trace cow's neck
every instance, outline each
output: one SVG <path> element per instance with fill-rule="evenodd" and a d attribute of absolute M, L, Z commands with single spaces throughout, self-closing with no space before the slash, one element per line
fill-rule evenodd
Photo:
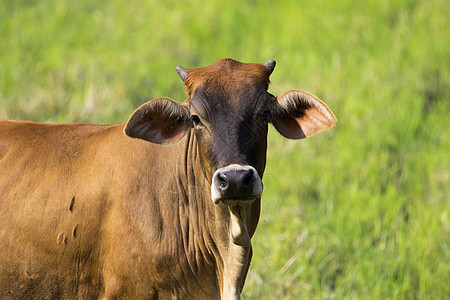
<path fill-rule="evenodd" d="M 214 261 L 218 275 L 221 292 L 223 299 L 239 299 L 240 292 L 242 289 L 249 266 L 252 254 L 250 239 L 254 232 L 259 218 L 260 208 L 260 201 L 258 200 L 239 212 L 246 215 L 248 241 L 240 245 L 235 244 L 231 237 L 231 224 L 234 218 L 230 208 L 221 203 L 215 205 L 211 199 L 210 190 L 210 185 L 201 170 L 199 152 L 198 154 L 197 141 L 195 136 L 191 131 L 186 138 L 187 155 L 186 164 L 187 190 L 189 194 L 189 199 L 196 199 L 196 201 L 190 201 L 189 205 L 194 206 L 192 209 L 198 213 L 198 219 L 206 222 L 192 222 L 204 227 L 199 229 L 202 235 L 205 246 Z"/>

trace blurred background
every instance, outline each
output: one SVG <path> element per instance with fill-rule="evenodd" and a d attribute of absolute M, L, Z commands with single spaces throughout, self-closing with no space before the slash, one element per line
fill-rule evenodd
<path fill-rule="evenodd" d="M 264 177 L 265 191 L 260 222 L 253 240 L 254 256 L 243 294 L 243 299 L 448 299 L 450 295 L 450 108 L 450 4 L 445 0 L 339 1 L 294 0 L 290 1 L 260 0 L 202 1 L 198 0 L 128 1 L 5 0 L 0 2 L 0 117 L 48 122 L 116 123 L 126 121 L 134 109 L 149 99 L 164 96 L 180 101 L 185 99 L 183 84 L 175 72 L 177 64 L 187 68 L 209 65 L 222 58 L 229 57 L 245 62 L 277 61 L 269 92 L 277 95 L 289 89 L 303 89 L 316 95 L 328 104 L 339 120 L 335 129 L 301 141 L 284 140 L 273 128 L 269 133 L 268 166 Z"/>

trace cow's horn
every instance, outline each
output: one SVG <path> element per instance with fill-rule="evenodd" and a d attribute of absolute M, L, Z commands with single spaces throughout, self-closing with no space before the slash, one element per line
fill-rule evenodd
<path fill-rule="evenodd" d="M 272 73 L 275 67 L 276 63 L 276 61 L 275 60 L 271 60 L 263 64 L 269 69 L 271 75 L 271 73 Z"/>
<path fill-rule="evenodd" d="M 177 66 L 176 69 L 177 72 L 180 77 L 183 81 L 184 82 L 187 76 L 187 70 L 181 66 Z"/>

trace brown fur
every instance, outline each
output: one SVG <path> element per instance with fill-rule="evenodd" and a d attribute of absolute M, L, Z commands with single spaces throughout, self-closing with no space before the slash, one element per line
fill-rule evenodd
<path fill-rule="evenodd" d="M 209 203 L 197 203 L 188 199 L 207 198 L 209 193 L 195 178 L 201 176 L 189 161 L 195 161 L 195 151 L 187 157 L 178 154 L 195 145 L 191 137 L 173 147 L 160 146 L 126 136 L 122 133 L 124 124 L 105 126 L 79 125 L 50 125 L 27 122 L 2 120 L 0 124 L 1 139 L 3 156 L 0 161 L 0 291 L 0 299 L 45 298 L 58 299 L 99 298 L 112 299 L 116 297 L 131 299 L 210 299 L 218 297 L 215 261 L 212 234 L 217 238 L 213 211 L 203 206 Z M 195 217 L 190 223 L 188 216 Z"/>
<path fill-rule="evenodd" d="M 194 93 L 199 87 L 204 86 L 204 92 L 208 93 L 212 89 L 219 89 L 221 88 L 227 90 L 234 89 L 238 89 L 248 84 L 259 84 L 261 88 L 267 90 L 268 86 L 270 82 L 269 78 L 270 72 L 264 65 L 256 63 L 242 63 L 229 58 L 220 60 L 211 66 L 194 68 L 188 70 L 188 75 L 185 82 L 186 93 L 188 94 L 189 98 L 193 97 Z M 229 75 L 233 73 L 233 77 Z"/>

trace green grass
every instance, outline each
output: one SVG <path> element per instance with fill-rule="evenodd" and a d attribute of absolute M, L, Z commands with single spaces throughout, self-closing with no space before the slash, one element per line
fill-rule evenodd
<path fill-rule="evenodd" d="M 311 91 L 329 104 L 339 120 L 336 129 L 302 141 L 286 141 L 272 129 L 269 134 L 268 167 L 264 178 L 265 190 L 261 220 L 253 241 L 254 257 L 244 292 L 244 299 L 448 299 L 450 295 L 450 108 L 450 5 L 444 0 L 412 1 L 311 1 L 197 1 L 109 1 L 105 5 L 98 1 L 7 1 L 0 1 L 0 117 L 50 122 L 74 122 L 109 123 L 125 121 L 134 109 L 148 99 L 165 96 L 181 101 L 185 99 L 182 83 L 174 71 L 177 64 L 187 67 L 208 65 L 225 56 L 248 62 L 263 62 L 273 59 L 277 60 L 270 90 L 275 95 L 293 87 Z"/>

